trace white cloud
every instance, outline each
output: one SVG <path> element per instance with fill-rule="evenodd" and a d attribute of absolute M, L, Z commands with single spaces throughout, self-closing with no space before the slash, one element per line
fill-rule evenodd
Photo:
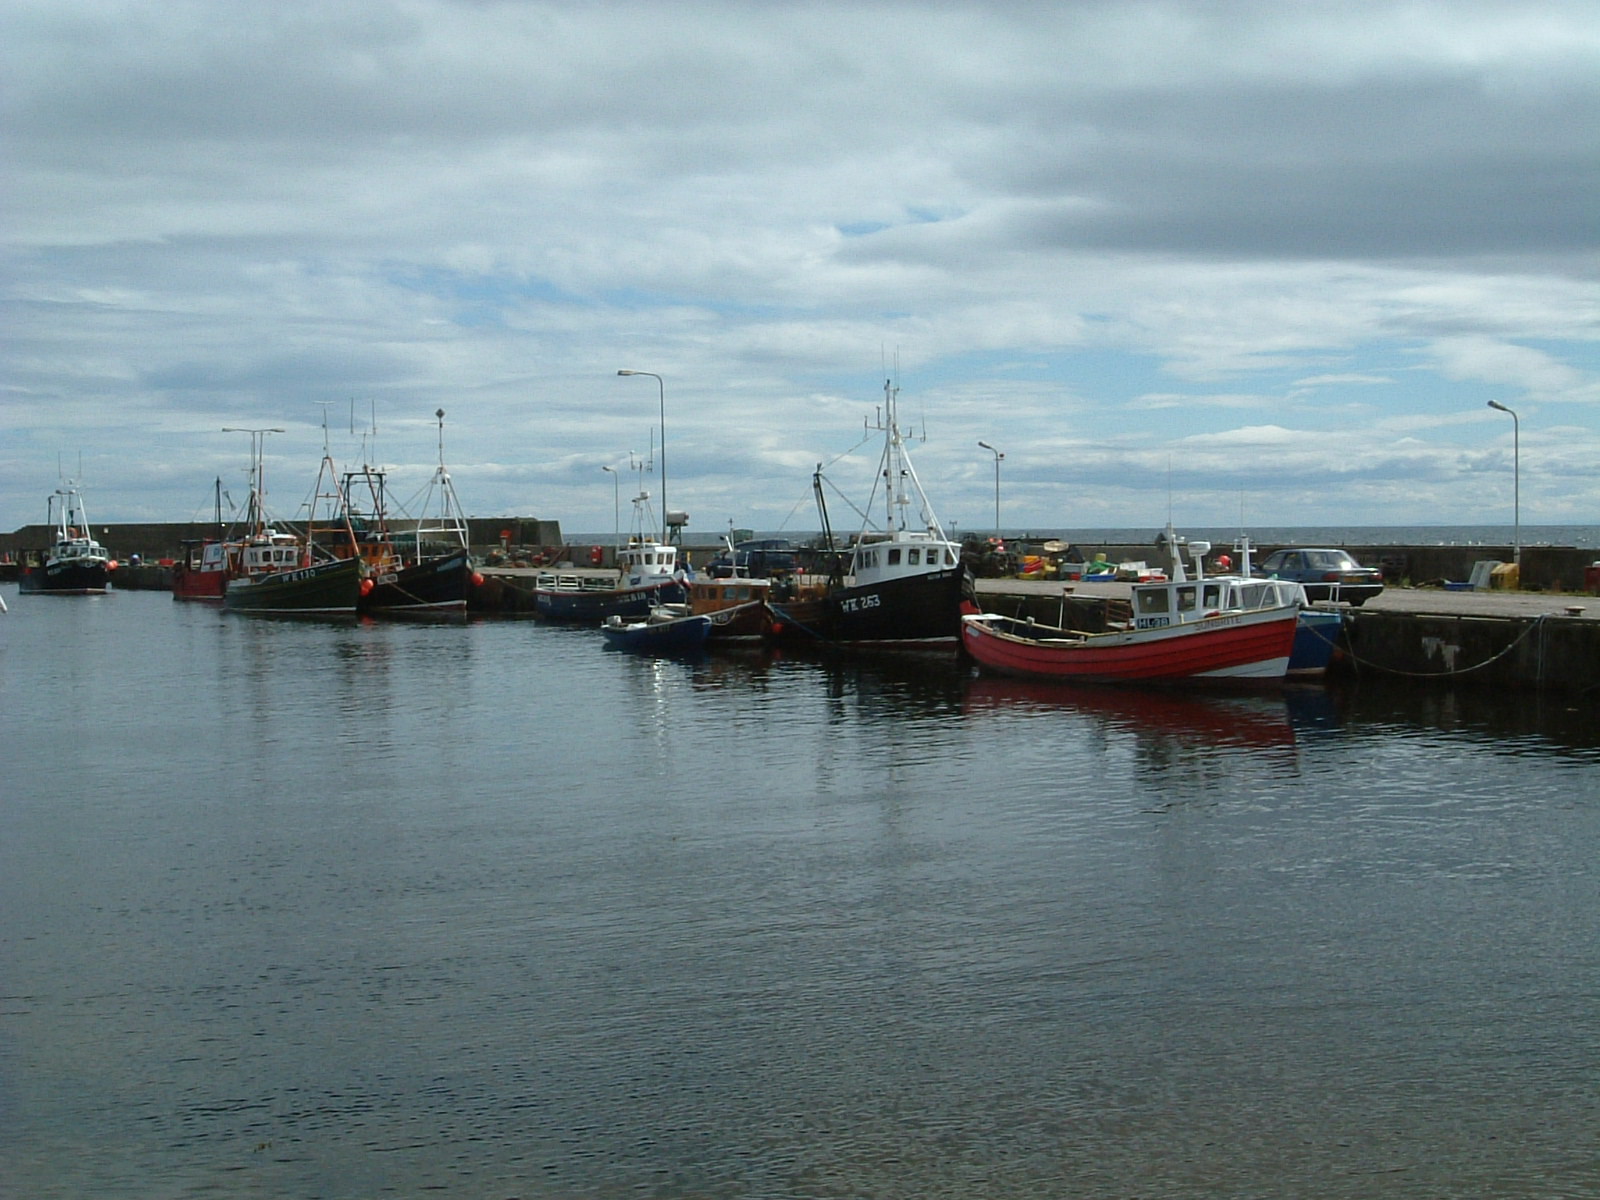
<path fill-rule="evenodd" d="M 386 452 L 424 476 L 432 463 L 431 411 L 447 408 L 453 472 L 469 505 L 609 529 L 608 465 L 647 445 L 655 409 L 615 368 L 655 369 L 667 379 L 674 503 L 752 524 L 808 492 L 810 466 L 848 446 L 894 363 L 931 436 L 919 459 L 941 513 L 976 518 L 993 500 L 976 439 L 1007 445 L 1015 520 L 1048 527 L 1143 505 L 1176 444 L 1193 456 L 1195 497 L 1279 487 L 1272 508 L 1297 520 L 1450 521 L 1476 511 L 1482 457 L 1501 453 L 1497 422 L 1457 419 L 1492 397 L 1529 405 L 1525 443 L 1539 444 L 1538 405 L 1562 405 L 1561 491 L 1527 480 L 1531 519 L 1596 520 L 1600 485 L 1563 465 L 1598 451 L 1593 129 L 1600 120 L 1600 32 L 1586 4 L 1138 2 L 773 5 L 360 0 L 239 5 L 217 0 L 19 0 L 0 12 L 1 115 L 7 140 L 0 527 L 34 519 L 60 454 L 84 453 L 94 511 L 108 519 L 177 517 L 247 450 L 222 424 L 283 424 L 276 474 L 314 470 L 323 406 L 377 405 Z M 1218 427 L 1245 413 L 1280 441 Z"/>

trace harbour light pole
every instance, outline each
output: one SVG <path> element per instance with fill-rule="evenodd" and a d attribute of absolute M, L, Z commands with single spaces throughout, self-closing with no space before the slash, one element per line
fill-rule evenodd
<path fill-rule="evenodd" d="M 1005 454 L 986 442 L 980 440 L 977 444 L 982 448 L 990 451 L 994 456 L 995 484 L 995 512 L 994 523 L 996 537 L 1000 536 L 1000 514 L 1001 510 L 1000 489 L 1001 462 Z"/>
<path fill-rule="evenodd" d="M 627 369 L 618 369 L 618 376 L 643 376 L 655 378 L 658 384 L 658 394 L 660 410 L 661 444 L 660 460 L 661 468 L 662 544 L 668 543 L 667 471 L 665 457 L 665 429 L 664 380 L 656 373 Z"/>
<path fill-rule="evenodd" d="M 603 465 L 602 470 L 613 475 L 614 485 L 614 518 L 613 547 L 620 546 L 620 484 L 617 470 L 611 466 Z"/>
<path fill-rule="evenodd" d="M 1507 413 L 1512 417 L 1514 425 L 1514 562 L 1520 569 L 1520 425 L 1518 414 L 1508 407 L 1494 400 L 1488 400 L 1488 407 Z"/>

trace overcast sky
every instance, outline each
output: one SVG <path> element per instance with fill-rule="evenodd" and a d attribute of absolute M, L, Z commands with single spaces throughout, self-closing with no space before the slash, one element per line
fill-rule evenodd
<path fill-rule="evenodd" d="M 1600 523 L 1600 3 L 1353 2 L 569 3 L 476 0 L 0 0 L 1 236 L 0 529 L 41 520 L 59 473 L 81 476 L 94 522 L 206 519 L 216 477 L 242 502 L 250 439 L 223 427 L 282 427 L 268 439 L 269 505 L 287 518 L 311 488 L 327 424 L 335 457 L 385 464 L 401 501 L 425 482 L 438 456 L 434 409 L 446 409 L 445 456 L 469 512 L 559 519 L 565 531 L 609 531 L 659 433 L 657 381 L 616 375 L 626 367 L 664 378 L 668 506 L 689 512 L 691 538 L 729 527 L 815 529 L 812 468 L 865 499 L 878 444 L 858 445 L 892 374 L 921 475 L 940 517 L 960 531 L 992 525 L 998 447 L 1003 525 L 1044 529 L 1218 526 L 1511 523 L 1514 422 L 1491 399 L 1519 413 L 1522 524 Z"/>

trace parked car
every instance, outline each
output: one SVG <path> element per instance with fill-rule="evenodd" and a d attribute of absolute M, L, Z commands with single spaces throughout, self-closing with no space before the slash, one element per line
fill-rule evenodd
<path fill-rule="evenodd" d="M 786 539 L 755 539 L 736 543 L 731 553 L 726 549 L 708 562 L 705 570 L 713 578 L 726 578 L 735 576 L 755 578 L 770 578 L 776 574 L 793 573 L 799 569 L 799 548 Z"/>
<path fill-rule="evenodd" d="M 1253 573 L 1302 583 L 1309 601 L 1346 601 L 1358 607 L 1383 591 L 1383 578 L 1380 569 L 1362 566 L 1346 550 L 1331 548 L 1288 548 L 1275 551 L 1259 564 Z"/>

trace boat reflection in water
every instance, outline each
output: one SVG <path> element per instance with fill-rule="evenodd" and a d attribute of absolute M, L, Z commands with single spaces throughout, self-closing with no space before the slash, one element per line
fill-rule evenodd
<path fill-rule="evenodd" d="M 1145 735 L 1203 748 L 1293 748 L 1296 728 L 1290 717 L 1290 707 L 1283 692 L 1238 694 L 1208 693 L 1141 688 L 1097 688 L 1069 689 L 1047 682 L 976 676 L 967 685 L 965 709 L 968 716 L 1003 714 L 1024 717 L 1054 714 L 1085 718 L 1109 730 Z"/>

